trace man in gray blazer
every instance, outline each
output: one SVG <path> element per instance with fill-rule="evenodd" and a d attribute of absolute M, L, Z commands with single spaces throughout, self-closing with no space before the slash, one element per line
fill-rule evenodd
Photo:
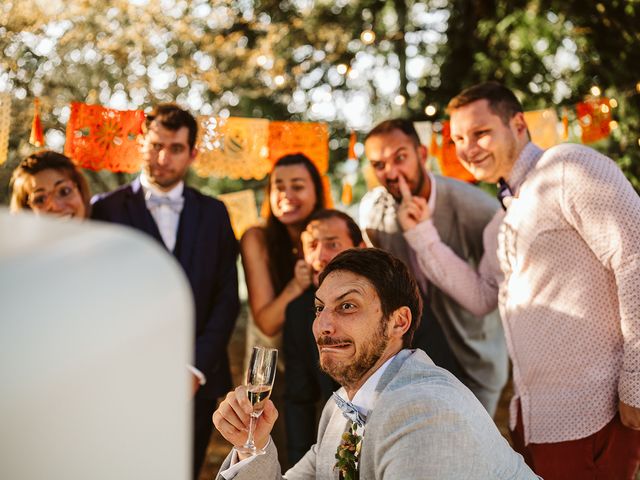
<path fill-rule="evenodd" d="M 268 436 L 278 415 L 272 402 L 268 400 L 256 424 L 254 439 L 257 447 L 266 449 L 266 454 L 254 456 L 240 454 L 235 448 L 223 463 L 218 479 L 286 479 L 291 480 L 386 479 L 526 479 L 537 478 L 501 436 L 490 417 L 472 393 L 450 373 L 434 365 L 422 350 L 407 350 L 419 322 L 422 306 L 417 284 L 403 263 L 382 249 L 349 249 L 335 257 L 321 274 L 315 301 L 316 318 L 312 327 L 319 351 L 321 368 L 343 386 L 326 404 L 321 419 L 317 442 L 296 465 L 282 477 L 275 447 Z M 228 394 L 213 416 L 215 426 L 236 448 L 246 441 L 251 407 L 245 387 L 239 387 Z"/>
<path fill-rule="evenodd" d="M 498 202 L 476 187 L 457 180 L 434 175 L 426 169 L 427 149 L 422 145 L 411 120 L 395 119 L 382 122 L 369 132 L 365 140 L 365 153 L 381 186 L 366 194 L 360 205 L 360 226 L 369 245 L 387 250 L 405 262 L 417 279 L 425 305 L 422 325 L 416 333 L 414 345 L 424 350 L 437 365 L 450 371 L 474 393 L 490 414 L 494 414 L 500 394 L 508 375 L 508 357 L 499 315 L 495 308 L 482 315 L 474 315 L 436 285 L 437 281 L 420 268 L 415 251 L 406 240 L 404 229 L 398 217 L 402 201 L 400 182 L 404 180 L 413 196 L 430 210 L 433 223 L 441 241 L 472 266 L 477 266 L 483 255 L 483 230 L 499 208 Z M 420 249 L 428 247 L 418 242 Z"/>

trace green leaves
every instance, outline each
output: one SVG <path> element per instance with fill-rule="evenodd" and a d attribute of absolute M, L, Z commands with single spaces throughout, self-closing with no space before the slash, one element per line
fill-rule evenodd
<path fill-rule="evenodd" d="M 342 480 L 359 480 L 358 460 L 360 452 L 362 440 L 362 436 L 358 435 L 357 430 L 357 424 L 351 422 L 349 430 L 343 433 L 341 442 L 337 450 L 335 457 L 337 461 L 334 468 L 339 470 L 339 478 Z"/>

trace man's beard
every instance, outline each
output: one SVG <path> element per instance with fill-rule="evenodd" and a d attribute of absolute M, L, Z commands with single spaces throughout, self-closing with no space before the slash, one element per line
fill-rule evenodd
<path fill-rule="evenodd" d="M 426 175 L 424 169 L 418 166 L 417 171 L 417 180 L 416 187 L 410 190 L 413 196 L 417 196 L 421 191 L 424 185 Z M 400 193 L 398 180 L 391 182 L 387 182 L 386 189 L 398 203 L 402 203 L 402 197 Z M 395 188 L 393 193 L 389 187 L 391 183 Z"/>
<path fill-rule="evenodd" d="M 350 363 L 346 364 L 341 361 L 330 358 L 323 362 L 321 355 L 320 364 L 320 368 L 342 386 L 346 388 L 356 385 L 359 381 L 376 363 L 380 359 L 386 348 L 389 342 L 389 337 L 386 329 L 388 318 L 383 318 L 379 321 L 378 331 L 371 335 L 371 340 L 361 346 L 360 350 Z M 333 337 L 320 337 L 317 341 L 318 345 L 328 345 L 346 343 L 354 343 L 347 340 Z"/>

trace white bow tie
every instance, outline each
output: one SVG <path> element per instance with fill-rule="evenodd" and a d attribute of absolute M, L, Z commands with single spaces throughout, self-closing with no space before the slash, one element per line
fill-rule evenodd
<path fill-rule="evenodd" d="M 171 208 L 175 213 L 180 213 L 184 205 L 184 197 L 173 199 L 167 196 L 163 196 L 159 195 L 151 194 L 146 201 L 149 208 L 157 207 L 162 206 L 167 206 Z"/>

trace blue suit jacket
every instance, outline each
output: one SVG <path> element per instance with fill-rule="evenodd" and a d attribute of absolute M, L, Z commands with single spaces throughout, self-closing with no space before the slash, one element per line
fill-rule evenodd
<path fill-rule="evenodd" d="M 207 383 L 199 390 L 199 395 L 209 398 L 217 398 L 232 389 L 227 347 L 239 310 L 238 287 L 236 260 L 238 252 L 238 245 L 232 230 L 227 210 L 222 202 L 185 186 L 184 191 L 184 205 L 179 222 L 176 245 L 173 254 L 184 270 L 192 289 L 195 308 L 195 365 L 207 378 Z M 147 209 L 139 179 L 112 192 L 96 195 L 92 200 L 92 218 L 133 227 L 154 237 L 165 248 L 155 221 Z"/>

